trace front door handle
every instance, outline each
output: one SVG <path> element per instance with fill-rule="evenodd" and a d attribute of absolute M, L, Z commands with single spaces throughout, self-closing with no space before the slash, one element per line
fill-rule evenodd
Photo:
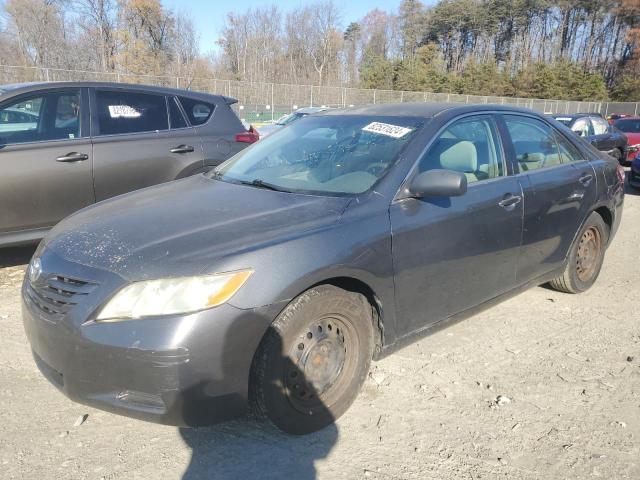
<path fill-rule="evenodd" d="M 87 154 L 75 152 L 70 152 L 68 154 L 56 157 L 56 161 L 61 162 L 67 162 L 67 163 L 83 161 L 88 159 L 89 157 Z"/>
<path fill-rule="evenodd" d="M 185 144 L 175 147 L 171 148 L 170 151 L 172 153 L 176 153 L 180 154 L 185 153 L 189 153 L 194 152 L 194 147 L 189 145 L 183 145 Z"/>
<path fill-rule="evenodd" d="M 507 210 L 512 210 L 514 209 L 516 205 L 520 203 L 522 199 L 522 197 L 517 195 L 508 194 L 497 204 L 500 206 L 506 209 Z"/>
<path fill-rule="evenodd" d="M 591 174 L 586 174 L 579 178 L 580 183 L 585 186 L 585 187 L 589 185 L 593 179 L 593 175 Z"/>
<path fill-rule="evenodd" d="M 574 192 L 573 194 L 568 197 L 567 198 L 568 201 L 573 201 L 580 200 L 584 197 L 584 193 L 582 192 Z"/>

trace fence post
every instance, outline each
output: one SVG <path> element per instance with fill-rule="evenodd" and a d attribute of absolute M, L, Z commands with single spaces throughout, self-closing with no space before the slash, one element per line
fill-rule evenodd
<path fill-rule="evenodd" d="M 345 108 L 346 106 L 345 100 L 346 94 L 346 88 L 342 86 L 341 91 L 342 108 Z"/>
<path fill-rule="evenodd" d="M 50 81 L 49 72 L 49 68 L 45 68 L 45 77 L 46 81 Z"/>
<path fill-rule="evenodd" d="M 399 92 L 401 93 L 400 103 L 401 101 L 401 104 L 404 100 L 403 101 L 404 95 L 404 91 Z"/>
<path fill-rule="evenodd" d="M 310 88 L 310 107 L 314 106 L 313 105 L 313 85 L 311 85 Z"/>
<path fill-rule="evenodd" d="M 179 89 L 180 87 L 179 77 L 177 75 L 176 77 L 176 88 Z"/>
<path fill-rule="evenodd" d="M 378 90 L 374 89 L 373 92 L 373 104 L 377 103 L 376 102 L 376 91 Z"/>
<path fill-rule="evenodd" d="M 274 120 L 274 83 L 272 83 L 271 86 L 271 117 L 272 123 Z"/>
<path fill-rule="evenodd" d="M 638 104 L 636 101 L 635 108 L 634 116 L 637 116 L 638 112 Z"/>

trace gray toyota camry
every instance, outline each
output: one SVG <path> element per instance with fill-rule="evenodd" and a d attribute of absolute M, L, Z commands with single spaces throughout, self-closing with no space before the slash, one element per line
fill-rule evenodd
<path fill-rule="evenodd" d="M 595 281 L 621 218 L 624 173 L 616 161 L 594 149 L 557 122 L 527 110 L 488 105 L 468 106 L 423 103 L 373 106 L 329 111 L 302 119 L 232 157 L 211 172 L 114 198 L 80 211 L 57 225 L 40 244 L 29 266 L 22 290 L 24 323 L 36 363 L 47 378 L 73 400 L 121 414 L 173 425 L 201 425 L 241 415 L 251 407 L 286 432 L 301 434 L 322 428 L 344 413 L 357 395 L 371 362 L 436 329 L 469 316 L 527 288 L 545 283 L 568 294 L 586 291 Z"/>

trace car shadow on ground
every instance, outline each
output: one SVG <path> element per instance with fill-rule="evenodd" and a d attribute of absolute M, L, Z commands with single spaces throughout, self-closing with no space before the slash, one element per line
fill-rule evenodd
<path fill-rule="evenodd" d="M 200 480 L 217 479 L 224 480 L 247 479 L 281 479 L 312 480 L 316 479 L 315 462 L 326 457 L 338 440 L 338 431 L 335 423 L 318 432 L 303 436 L 295 436 L 282 433 L 268 423 L 254 419 L 242 419 L 210 427 L 188 428 L 179 429 L 184 442 L 192 449 L 192 456 L 189 464 L 183 475 L 182 480 Z"/>
<path fill-rule="evenodd" d="M 310 337 L 301 337 L 285 348 L 281 336 L 275 328 L 270 327 L 262 342 L 271 334 L 274 356 L 268 357 L 270 366 L 262 370 L 264 381 L 260 382 L 252 374 L 252 383 L 265 385 L 263 398 L 280 398 L 282 403 L 276 402 L 277 408 L 287 413 L 280 418 L 286 430 L 301 433 L 300 426 L 307 422 L 327 424 L 323 429 L 304 435 L 294 435 L 283 433 L 261 415 L 250 413 L 244 418 L 212 426 L 180 429 L 180 433 L 185 443 L 192 451 L 191 461 L 183 475 L 183 480 L 285 479 L 312 480 L 316 478 L 315 461 L 326 458 L 338 439 L 338 431 L 332 412 L 323 402 L 312 382 L 308 380 L 295 353 L 300 343 Z M 307 357 L 315 369 L 323 367 L 323 356 L 316 357 L 311 355 Z M 298 404 L 300 398 L 307 399 Z M 290 410 L 294 404 L 297 410 Z M 309 417 L 305 412 L 313 412 Z M 203 384 L 203 392 L 207 389 Z"/>
<path fill-rule="evenodd" d="M 11 247 L 0 249 L 0 268 L 11 267 L 28 264 L 38 245 L 28 245 L 30 246 Z"/>

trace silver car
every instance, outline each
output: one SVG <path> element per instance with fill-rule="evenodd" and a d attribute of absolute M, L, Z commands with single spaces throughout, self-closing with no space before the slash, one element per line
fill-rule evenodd
<path fill-rule="evenodd" d="M 259 138 L 253 129 L 246 129 L 230 107 L 237 100 L 222 96 L 149 86 L 86 82 L 61 82 L 6 85 L 0 87 L 0 235 L 0 246 L 28 243 L 40 239 L 56 223 L 73 212 L 101 200 L 142 188 L 209 170 Z"/>

